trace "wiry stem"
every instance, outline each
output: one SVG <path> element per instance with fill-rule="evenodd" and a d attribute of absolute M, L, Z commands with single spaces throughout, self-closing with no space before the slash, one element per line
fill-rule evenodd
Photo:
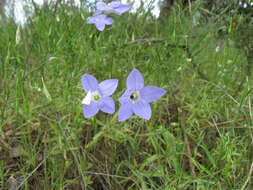
<path fill-rule="evenodd" d="M 189 163 L 191 170 L 192 177 L 196 178 L 195 166 L 193 165 L 192 160 L 192 153 L 188 138 L 186 134 L 184 132 L 184 140 L 186 145 L 188 158 L 189 162 Z"/>

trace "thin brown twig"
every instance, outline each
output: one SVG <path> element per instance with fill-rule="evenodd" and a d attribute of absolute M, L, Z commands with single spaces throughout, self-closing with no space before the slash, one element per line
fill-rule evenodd
<path fill-rule="evenodd" d="M 253 126 L 249 127 L 239 126 L 230 126 L 226 127 L 220 127 L 218 128 L 229 129 L 253 129 Z"/>
<path fill-rule="evenodd" d="M 247 178 L 245 182 L 240 190 L 244 190 L 249 182 L 251 178 L 253 171 L 253 160 L 251 164 L 251 165 Z"/>
<path fill-rule="evenodd" d="M 187 154 L 188 160 L 191 171 L 192 177 L 195 178 L 197 177 L 195 170 L 195 167 L 192 162 L 192 152 L 191 147 L 189 141 L 189 140 L 185 131 L 182 127 L 182 125 L 185 125 L 186 121 L 185 123 L 187 115 L 185 111 L 182 111 L 181 114 L 180 119 L 181 117 L 180 121 L 181 119 L 181 129 L 183 134 L 184 140 L 185 146 L 186 144 Z"/>
<path fill-rule="evenodd" d="M 21 188 L 25 183 L 27 180 L 28 182 L 28 180 L 33 174 L 34 173 L 39 169 L 41 165 L 45 162 L 46 158 L 45 158 L 36 166 L 38 167 L 34 168 L 34 170 L 30 173 L 29 174 L 19 185 L 16 189 L 17 190 Z"/>
<path fill-rule="evenodd" d="M 247 118 L 236 120 L 226 121 L 218 123 L 214 124 L 216 125 L 210 125 L 202 127 L 205 128 L 212 128 L 218 126 L 216 127 L 223 128 L 247 128 L 249 127 L 239 126 L 222 126 L 220 125 L 224 125 L 232 123 L 242 123 L 242 122 L 251 120 L 250 116 L 249 118 Z"/>
<path fill-rule="evenodd" d="M 221 134 L 217 124 L 214 118 L 212 118 L 214 125 L 218 132 L 221 137 Z"/>
<path fill-rule="evenodd" d="M 188 138 L 186 134 L 184 132 L 184 140 L 186 145 L 188 158 L 190 167 L 191 169 L 191 173 L 194 178 L 196 178 L 196 176 L 197 176 L 195 171 L 195 167 L 192 162 L 192 153 Z"/>

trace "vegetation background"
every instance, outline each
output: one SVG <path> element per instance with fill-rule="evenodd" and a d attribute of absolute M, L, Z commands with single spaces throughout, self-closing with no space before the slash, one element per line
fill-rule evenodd
<path fill-rule="evenodd" d="M 91 15 L 86 8 L 78 8 L 69 3 L 58 1 L 39 7 L 33 4 L 35 13 L 24 26 L 16 25 L 12 17 L 2 17 L 0 21 L 0 189 L 51 190 L 69 189 L 102 190 L 214 190 L 253 190 L 252 174 L 253 165 L 252 65 L 253 61 L 253 9 L 249 1 L 239 2 L 234 0 L 214 1 L 184 1 L 177 0 L 169 6 L 164 4 L 159 18 L 153 17 L 150 12 L 140 8 L 136 13 L 127 13 L 120 17 L 116 17 L 116 22 L 102 32 L 98 32 L 93 25 L 86 24 L 86 18 Z M 134 117 L 125 122 L 117 122 L 117 114 L 111 115 L 101 113 L 90 119 L 85 119 L 82 114 L 81 100 L 85 95 L 81 85 L 81 76 L 86 73 L 92 74 L 101 81 L 110 78 L 118 78 L 120 82 L 117 91 L 113 96 L 116 101 L 124 90 L 126 77 L 133 68 L 139 69 L 143 73 L 146 85 L 156 85 L 169 91 L 163 98 L 152 104 L 152 119 L 147 121 Z"/>

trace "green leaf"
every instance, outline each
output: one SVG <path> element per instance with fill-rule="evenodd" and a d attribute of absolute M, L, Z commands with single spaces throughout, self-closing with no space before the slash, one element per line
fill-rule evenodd
<path fill-rule="evenodd" d="M 42 90 L 44 94 L 49 101 L 52 101 L 52 98 L 48 90 L 44 81 L 43 77 L 42 76 L 43 89 L 44 90 Z"/>

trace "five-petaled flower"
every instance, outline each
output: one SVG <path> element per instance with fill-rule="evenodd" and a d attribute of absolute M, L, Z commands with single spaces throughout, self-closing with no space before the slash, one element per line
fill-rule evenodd
<path fill-rule="evenodd" d="M 98 14 L 100 15 L 96 15 L 92 17 L 88 18 L 87 23 L 90 24 L 95 24 L 96 28 L 100 31 L 103 31 L 105 29 L 105 25 L 112 25 L 114 21 L 113 19 L 104 14 Z"/>
<path fill-rule="evenodd" d="M 98 13 L 104 11 L 109 13 L 113 13 L 119 15 L 120 15 L 126 12 L 133 7 L 131 5 L 123 4 L 122 4 L 120 0 L 116 0 L 112 1 L 113 2 L 107 4 L 103 2 L 99 2 L 96 4 L 97 12 Z"/>
<path fill-rule="evenodd" d="M 99 110 L 103 111 L 103 112 L 111 114 L 114 113 L 115 109 L 115 104 L 113 100 L 113 99 L 109 96 L 113 94 L 116 89 L 118 84 L 118 80 L 116 79 L 112 79 L 106 80 L 98 84 L 98 82 L 94 76 L 88 74 L 84 74 L 82 77 L 82 86 L 84 90 L 85 90 L 87 94 L 85 98 L 82 100 L 84 115 L 84 117 L 88 118 L 97 114 Z"/>
<path fill-rule="evenodd" d="M 149 103 L 154 101 L 158 99 L 166 93 L 166 91 L 158 87 L 152 86 L 148 86 L 144 87 L 144 80 L 142 75 L 137 69 L 133 69 L 129 75 L 127 79 L 127 89 L 120 99 L 119 100 L 121 104 L 118 115 L 118 119 L 119 121 L 123 121 L 127 119 L 132 116 L 133 113 L 144 119 L 149 120 L 151 116 L 151 109 Z"/>

